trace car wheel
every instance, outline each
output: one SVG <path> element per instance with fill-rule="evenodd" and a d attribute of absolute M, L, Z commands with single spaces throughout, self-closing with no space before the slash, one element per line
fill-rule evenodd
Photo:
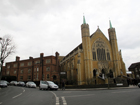
<path fill-rule="evenodd" d="M 139 84 L 138 87 L 140 88 Z"/>
<path fill-rule="evenodd" d="M 48 90 L 51 90 L 50 86 L 49 88 L 48 86 Z"/>

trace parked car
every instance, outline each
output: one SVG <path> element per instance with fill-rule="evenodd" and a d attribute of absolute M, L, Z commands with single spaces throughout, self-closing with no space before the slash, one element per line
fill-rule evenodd
<path fill-rule="evenodd" d="M 55 84 L 55 83 L 51 81 L 47 81 L 48 87 L 51 91 L 53 89 L 54 90 L 58 90 L 59 86 Z"/>
<path fill-rule="evenodd" d="M 17 86 L 17 81 L 11 81 L 10 84 L 11 85 Z"/>
<path fill-rule="evenodd" d="M 39 89 L 41 90 L 42 89 L 48 89 L 48 85 L 46 81 L 40 81 Z"/>
<path fill-rule="evenodd" d="M 25 83 L 22 81 L 20 81 L 16 84 L 19 86 L 25 86 Z"/>
<path fill-rule="evenodd" d="M 10 83 L 5 80 L 0 80 L 6 83 L 7 85 L 7 87 Z"/>
<path fill-rule="evenodd" d="M 138 87 L 140 88 L 140 83 L 138 83 Z"/>
<path fill-rule="evenodd" d="M 0 81 L 0 87 L 7 87 L 7 83 L 4 81 Z"/>
<path fill-rule="evenodd" d="M 35 88 L 36 88 L 36 84 L 35 83 L 30 81 L 31 82 L 28 82 L 26 83 L 26 87 Z"/>

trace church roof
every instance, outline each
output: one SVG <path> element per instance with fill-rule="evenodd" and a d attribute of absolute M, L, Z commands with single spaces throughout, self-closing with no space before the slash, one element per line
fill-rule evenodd
<path fill-rule="evenodd" d="M 63 58 L 63 60 L 73 53 L 74 52 L 78 50 L 78 48 L 81 49 L 83 49 L 82 44 L 83 43 L 80 44 L 69 53 Z M 93 37 L 95 33 L 101 33 L 105 36 L 100 29 L 98 25 L 98 28 L 97 29 L 90 37 L 91 39 L 92 35 Z"/>
<path fill-rule="evenodd" d="M 102 33 L 104 35 L 102 31 L 100 30 L 99 25 L 97 29 L 90 37 L 90 38 L 96 33 Z"/>

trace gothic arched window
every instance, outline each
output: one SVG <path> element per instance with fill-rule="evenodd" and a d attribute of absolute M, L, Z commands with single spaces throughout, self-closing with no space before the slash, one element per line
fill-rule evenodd
<path fill-rule="evenodd" d="M 92 48 L 93 60 L 103 61 L 110 60 L 110 54 L 107 44 L 100 38 L 99 38 L 93 43 Z"/>

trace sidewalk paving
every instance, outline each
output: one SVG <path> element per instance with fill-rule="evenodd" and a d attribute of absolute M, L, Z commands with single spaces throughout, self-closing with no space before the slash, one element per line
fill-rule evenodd
<path fill-rule="evenodd" d="M 70 91 L 73 90 L 71 91 L 82 90 L 80 91 L 84 90 L 82 91 L 87 90 L 107 90 L 109 88 L 83 88 L 81 89 L 67 89 L 63 90 L 63 91 L 67 90 L 66 91 L 68 90 Z M 140 87 L 131 85 L 128 87 L 109 87 L 110 90 L 117 89 L 135 89 Z M 60 87 L 58 90 L 62 90 Z M 1 87 L 0 89 L 1 91 Z M 38 88 L 38 87 L 37 86 L 37 88 Z"/>
<path fill-rule="evenodd" d="M 106 90 L 110 89 L 108 90 L 121 89 L 135 89 L 140 87 L 131 85 L 128 87 L 111 87 L 107 88 L 109 87 L 105 88 L 89 88 L 75 89 L 67 89 L 63 90 L 64 91 L 66 90 L 67 91 L 71 91 L 82 90 L 80 91 L 85 90 Z M 60 89 L 57 90 L 62 90 L 60 87 Z"/>

